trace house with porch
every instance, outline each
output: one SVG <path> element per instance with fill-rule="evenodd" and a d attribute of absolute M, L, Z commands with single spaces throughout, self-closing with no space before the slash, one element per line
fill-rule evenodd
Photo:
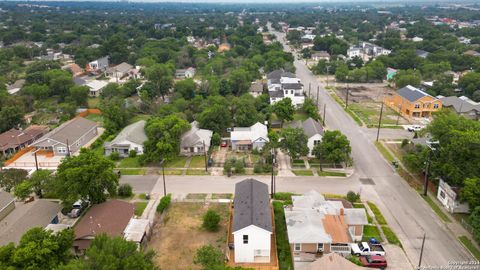
<path fill-rule="evenodd" d="M 469 213 L 470 210 L 467 202 L 460 202 L 459 198 L 460 188 L 451 186 L 447 183 L 444 180 L 440 179 L 437 194 L 437 198 L 446 209 L 451 213 Z"/>
<path fill-rule="evenodd" d="M 430 118 L 433 112 L 439 111 L 442 107 L 442 102 L 438 98 L 434 97 L 423 91 L 417 88 L 410 85 L 408 85 L 396 91 L 396 93 L 391 96 L 386 96 L 383 103 L 403 116 L 408 119 L 415 118 Z"/>
<path fill-rule="evenodd" d="M 135 67 L 125 62 L 122 62 L 122 63 L 113 67 L 107 68 L 106 72 L 107 76 L 112 77 L 110 78 L 115 78 L 117 81 L 123 78 L 128 76 L 130 71 L 134 69 Z"/>
<path fill-rule="evenodd" d="M 269 141 L 268 136 L 268 131 L 267 126 L 258 122 L 253 125 L 249 127 L 235 127 L 231 133 L 231 144 L 232 150 L 239 151 L 248 151 L 254 149 L 261 150 L 265 144 Z"/>
<path fill-rule="evenodd" d="M 368 224 L 365 209 L 361 208 L 349 208 L 345 207 L 342 201 L 334 200 L 336 201 L 327 200 L 320 193 L 312 190 L 301 196 L 292 196 L 292 205 L 285 208 L 285 218 L 289 241 L 293 255 L 295 261 L 313 261 L 318 257 L 324 254 L 333 253 L 338 253 L 342 255 L 350 254 L 350 243 L 361 240 L 363 235 L 363 226 Z"/>
<path fill-rule="evenodd" d="M 459 115 L 461 115 L 469 119 L 476 120 L 480 120 L 480 103 L 476 102 L 465 96 L 458 97 L 456 96 L 450 96 L 448 97 L 441 97 L 440 99 L 442 103 L 442 107 L 450 109 L 454 111 Z"/>
<path fill-rule="evenodd" d="M 271 207 L 268 189 L 267 185 L 254 179 L 248 179 L 238 182 L 235 186 L 235 193 L 232 207 L 233 215 L 230 224 L 229 247 L 230 251 L 229 262 L 236 266 L 240 266 L 245 263 L 256 264 L 271 264 L 272 260 L 276 261 L 276 255 L 274 241 L 274 237 L 273 212 Z"/>
<path fill-rule="evenodd" d="M 105 155 L 108 156 L 112 153 L 115 152 L 119 153 L 120 157 L 128 157 L 130 152 L 130 151 L 134 151 L 138 154 L 143 154 L 144 142 L 148 139 L 144 130 L 146 122 L 144 119 L 129 125 L 122 130 L 111 142 L 105 142 L 104 147 Z"/>
<path fill-rule="evenodd" d="M 5 132 L 0 134 L 0 154 L 5 155 L 12 154 L 28 146 L 36 140 L 40 139 L 42 136 L 48 132 L 48 126 L 32 125 L 23 130 L 17 129 L 11 129 Z"/>
<path fill-rule="evenodd" d="M 288 127 L 295 128 L 299 128 L 303 130 L 308 139 L 307 143 L 308 149 L 309 147 L 309 152 L 308 156 L 313 158 L 313 149 L 317 144 L 321 142 L 324 132 L 322 125 L 317 121 L 310 117 L 309 118 L 303 121 L 297 120 L 299 121 L 294 121 L 288 124 Z"/>
<path fill-rule="evenodd" d="M 211 144 L 211 140 L 213 133 L 213 131 L 205 129 L 198 128 L 198 123 L 199 122 L 195 121 L 191 123 L 191 129 L 185 133 L 181 136 L 180 149 L 180 154 L 186 156 L 200 155 L 204 155 L 209 149 Z"/>
<path fill-rule="evenodd" d="M 36 151 L 43 150 L 41 151 L 49 152 L 55 156 L 67 156 L 75 153 L 79 151 L 81 147 L 88 143 L 98 135 L 98 127 L 97 123 L 82 117 L 77 117 L 64 123 L 55 129 L 46 134 L 32 144 L 30 145 L 36 149 Z"/>

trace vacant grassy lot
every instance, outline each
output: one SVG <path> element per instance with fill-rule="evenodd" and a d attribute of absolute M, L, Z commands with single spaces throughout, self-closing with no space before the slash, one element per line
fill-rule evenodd
<path fill-rule="evenodd" d="M 157 223 L 153 229 L 153 236 L 148 245 L 148 249 L 156 251 L 155 262 L 163 270 L 169 270 L 200 269 L 200 267 L 193 264 L 193 259 L 197 249 L 202 246 L 209 244 L 221 249 L 225 248 L 226 242 L 226 235 L 228 219 L 228 204 L 214 204 L 210 203 L 208 206 L 202 203 L 172 203 L 166 213 L 162 223 Z M 221 216 L 220 229 L 216 232 L 208 232 L 201 227 L 203 216 L 209 208 L 217 211 Z"/>
<path fill-rule="evenodd" d="M 348 105 L 349 109 L 355 113 L 366 125 L 378 125 L 379 118 L 381 106 L 381 103 L 377 102 L 361 102 L 359 103 L 352 103 Z M 397 122 L 398 114 L 394 111 L 386 106 L 384 106 L 382 118 L 382 125 L 395 125 Z M 399 124 L 407 124 L 406 120 L 400 116 L 399 120 Z"/>
<path fill-rule="evenodd" d="M 190 163 L 189 168 L 204 168 L 205 166 L 205 156 L 201 155 L 203 156 L 193 156 L 191 159 Z"/>
<path fill-rule="evenodd" d="M 141 167 L 139 163 L 139 157 L 136 157 L 132 158 L 128 157 L 121 160 L 120 161 L 118 165 L 119 168 L 136 168 Z"/>

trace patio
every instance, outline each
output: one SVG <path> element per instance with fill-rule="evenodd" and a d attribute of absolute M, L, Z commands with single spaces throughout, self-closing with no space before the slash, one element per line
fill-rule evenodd
<path fill-rule="evenodd" d="M 37 151 L 37 160 L 39 169 L 49 169 L 54 170 L 57 168 L 64 156 L 54 156 L 52 152 L 41 150 L 43 151 Z M 32 149 L 21 156 L 16 160 L 10 164 L 5 167 L 8 168 L 14 168 L 30 170 L 32 169 L 36 169 L 35 160 L 35 149 Z"/>

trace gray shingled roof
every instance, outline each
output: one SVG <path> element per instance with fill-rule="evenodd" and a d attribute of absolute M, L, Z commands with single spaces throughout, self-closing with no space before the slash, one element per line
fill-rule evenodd
<path fill-rule="evenodd" d="M 286 83 L 282 84 L 283 88 L 286 89 L 302 89 L 302 86 L 304 86 L 300 83 Z"/>
<path fill-rule="evenodd" d="M 320 123 L 319 122 L 314 120 L 313 118 L 309 117 L 308 119 L 302 122 L 302 125 L 304 132 L 309 138 L 317 134 L 321 134 L 321 136 L 324 132 L 322 127 Z"/>
<path fill-rule="evenodd" d="M 32 144 L 34 146 L 51 146 L 56 144 L 56 141 L 66 145 L 68 139 L 69 143 L 73 143 L 83 136 L 88 132 L 94 128 L 97 127 L 97 123 L 82 117 L 77 117 L 64 123 L 55 129 L 51 131 L 45 135 L 37 141 Z"/>
<path fill-rule="evenodd" d="M 283 98 L 284 97 L 284 93 L 283 90 L 278 90 L 274 91 L 269 91 L 269 96 L 272 98 L 281 98 L 279 97 Z"/>
<path fill-rule="evenodd" d="M 272 232 L 272 214 L 271 212 L 269 194 L 267 185 L 254 179 L 247 179 L 239 182 L 235 185 L 234 210 L 233 223 L 233 232 L 235 232 L 251 225 L 254 225 L 267 231 Z"/>
<path fill-rule="evenodd" d="M 410 101 L 410 102 L 414 102 L 421 98 L 425 97 L 426 96 L 431 96 L 425 92 L 410 85 L 408 85 L 404 87 L 398 90 L 397 89 L 397 94 Z"/>
<path fill-rule="evenodd" d="M 139 121 L 129 125 L 122 130 L 115 138 L 115 139 L 110 142 L 105 143 L 105 147 L 109 147 L 116 144 L 120 144 L 125 141 L 127 141 L 142 145 L 147 139 L 144 129 L 146 122 L 145 120 L 141 120 Z"/>
<path fill-rule="evenodd" d="M 448 96 L 450 97 L 445 97 L 441 99 L 441 101 L 444 107 L 453 107 L 456 112 L 459 113 L 463 113 L 475 110 L 480 113 L 480 104 L 475 105 L 471 103 L 456 96 Z"/>
<path fill-rule="evenodd" d="M 292 72 L 287 72 L 281 69 L 270 72 L 270 73 L 267 74 L 267 79 L 271 81 L 273 83 L 280 83 L 280 78 L 283 77 L 295 78 L 296 77 L 295 74 L 291 73 Z"/>

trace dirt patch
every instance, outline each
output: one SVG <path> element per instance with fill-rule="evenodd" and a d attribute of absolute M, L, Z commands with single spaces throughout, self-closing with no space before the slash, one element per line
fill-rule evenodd
<path fill-rule="evenodd" d="M 201 269 L 196 265 L 194 265 L 193 260 L 196 251 L 199 247 L 209 244 L 221 249 L 225 248 L 226 240 L 228 217 L 228 204 L 224 204 L 182 203 L 173 203 L 166 213 L 163 222 L 157 222 L 153 229 L 153 235 L 148 244 L 148 248 L 156 251 L 155 262 L 162 270 L 189 269 Z M 222 217 L 220 229 L 216 232 L 208 232 L 202 229 L 202 217 L 209 208 L 217 211 Z"/>
<path fill-rule="evenodd" d="M 357 103 L 362 102 L 381 102 L 384 96 L 389 95 L 393 95 L 394 90 L 390 88 L 384 84 L 377 83 L 379 84 L 373 84 L 353 84 L 345 85 L 341 85 L 337 86 L 336 90 L 336 94 L 344 100 L 345 100 L 346 96 L 347 89 L 349 89 L 349 102 Z"/>

